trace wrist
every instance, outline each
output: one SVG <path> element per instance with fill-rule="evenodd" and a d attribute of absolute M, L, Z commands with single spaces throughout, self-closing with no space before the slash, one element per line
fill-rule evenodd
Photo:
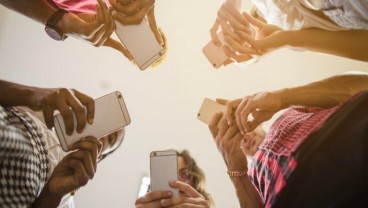
<path fill-rule="evenodd" d="M 279 101 L 281 104 L 281 109 L 279 110 L 285 109 L 289 107 L 292 105 L 292 101 L 291 99 L 296 95 L 292 95 L 293 92 L 292 91 L 290 88 L 285 88 L 278 90 L 274 92 L 279 99 Z"/>
<path fill-rule="evenodd" d="M 61 201 L 63 196 L 56 195 L 51 193 L 48 187 L 48 184 L 46 184 L 40 194 L 32 205 L 32 207 L 42 208 L 45 207 L 49 208 L 54 207 L 58 207 Z"/>
<path fill-rule="evenodd" d="M 47 21 L 45 26 L 45 30 L 46 32 L 52 39 L 60 41 L 60 40 L 64 40 L 68 37 L 64 34 L 65 28 L 60 28 L 61 24 L 60 23 L 61 21 L 67 13 L 69 12 L 63 9 L 58 9 L 57 11 L 53 13 Z"/>
<path fill-rule="evenodd" d="M 57 26 L 61 32 L 65 35 L 69 35 L 71 30 L 70 27 L 72 25 L 71 23 L 72 15 L 75 15 L 69 12 L 65 14 L 64 14 L 62 18 L 59 21 L 57 25 Z"/>

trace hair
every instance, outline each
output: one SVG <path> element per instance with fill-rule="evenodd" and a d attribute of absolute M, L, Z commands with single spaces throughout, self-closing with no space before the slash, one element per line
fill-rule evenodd
<path fill-rule="evenodd" d="M 159 32 L 160 33 L 163 40 L 163 44 L 162 46 L 164 50 L 164 54 L 157 60 L 153 63 L 151 64 L 151 68 L 155 68 L 163 63 L 165 59 L 166 60 L 167 55 L 168 51 L 167 41 L 166 36 L 162 29 L 159 27 L 157 28 Z"/>
<path fill-rule="evenodd" d="M 205 191 L 205 175 L 202 169 L 198 167 L 198 166 L 196 162 L 191 156 L 188 150 L 184 150 L 180 152 L 179 151 L 175 151 L 178 153 L 178 156 L 182 157 L 188 169 L 191 173 L 193 186 L 201 195 L 203 195 L 208 202 L 211 207 L 214 207 L 214 202 L 210 194 Z"/>

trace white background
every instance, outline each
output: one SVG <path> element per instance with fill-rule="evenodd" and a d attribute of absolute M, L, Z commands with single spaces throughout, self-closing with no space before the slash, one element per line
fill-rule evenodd
<path fill-rule="evenodd" d="M 212 68 L 201 52 L 202 47 L 210 40 L 209 30 L 212 25 L 221 1 L 205 0 L 166 1 L 157 0 L 155 9 L 157 24 L 163 28 L 168 40 L 168 53 L 167 60 L 157 68 L 141 71 L 125 59 L 119 52 L 103 47 L 97 48 L 78 40 L 69 37 L 65 42 L 52 41 L 44 32 L 42 25 L 0 6 L 0 78 L 28 85 L 43 87 L 62 87 L 75 88 L 95 98 L 118 89 L 123 93 L 132 121 L 126 130 L 126 137 L 120 149 L 100 165 L 94 179 L 88 185 L 77 192 L 75 199 L 76 207 L 117 207 L 130 208 L 134 206 L 142 176 L 149 174 L 149 153 L 154 150 L 173 148 L 181 149 L 188 148 L 207 175 L 207 191 L 212 194 L 218 208 L 238 207 L 235 191 L 226 173 L 226 168 L 206 126 L 195 118 L 204 97 L 235 99 L 255 92 L 295 86 L 351 70 L 368 71 L 366 63 L 315 53 L 294 51 L 283 49 L 269 54 L 253 65 L 230 66 L 216 70 Z M 249 3 L 245 3 L 244 8 L 249 9 Z"/>

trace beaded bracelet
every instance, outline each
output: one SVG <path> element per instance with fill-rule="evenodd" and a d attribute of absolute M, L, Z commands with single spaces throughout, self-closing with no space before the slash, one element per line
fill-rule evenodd
<path fill-rule="evenodd" d="M 227 171 L 228 175 L 232 177 L 238 177 L 243 176 L 247 174 L 247 171 Z"/>

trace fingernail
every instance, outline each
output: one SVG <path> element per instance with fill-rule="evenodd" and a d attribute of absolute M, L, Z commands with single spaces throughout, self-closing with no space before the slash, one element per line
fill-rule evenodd
<path fill-rule="evenodd" d="M 93 123 L 93 118 L 88 118 L 88 123 L 91 124 Z"/>
<path fill-rule="evenodd" d="M 167 191 L 167 196 L 172 196 L 174 194 L 170 191 Z"/>

